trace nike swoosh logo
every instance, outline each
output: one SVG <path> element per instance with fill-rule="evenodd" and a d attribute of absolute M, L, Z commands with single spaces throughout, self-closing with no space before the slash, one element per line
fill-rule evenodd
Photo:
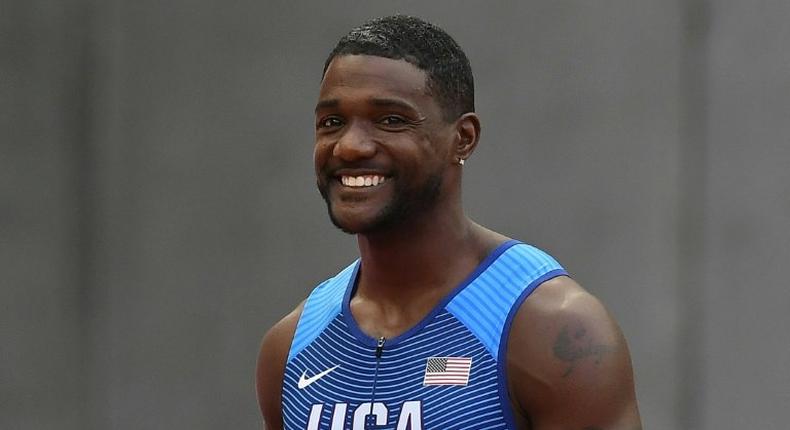
<path fill-rule="evenodd" d="M 341 365 L 337 365 L 321 372 L 311 377 L 306 378 L 306 370 L 304 371 L 299 380 L 297 385 L 299 389 L 303 389 L 307 387 L 325 376 L 333 371 Z"/>

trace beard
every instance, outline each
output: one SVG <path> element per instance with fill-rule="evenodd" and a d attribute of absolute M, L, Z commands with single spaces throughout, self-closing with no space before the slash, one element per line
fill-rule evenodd
<path fill-rule="evenodd" d="M 367 234 L 384 231 L 392 228 L 431 208 L 439 199 L 443 176 L 439 173 L 434 173 L 424 182 L 418 186 L 411 188 L 399 181 L 394 181 L 394 198 L 387 204 L 367 223 L 357 228 L 352 229 L 342 223 L 334 213 L 331 199 L 329 195 L 329 186 L 327 182 L 321 183 L 319 180 L 318 189 L 326 204 L 330 219 L 335 226 L 344 232 L 350 234 Z"/>

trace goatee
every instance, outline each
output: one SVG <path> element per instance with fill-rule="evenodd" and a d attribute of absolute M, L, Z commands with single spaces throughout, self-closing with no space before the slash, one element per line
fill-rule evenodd
<path fill-rule="evenodd" d="M 396 179 L 393 181 L 394 189 L 394 198 L 386 205 L 366 224 L 356 229 L 352 229 L 345 225 L 335 216 L 329 194 L 329 186 L 327 182 L 318 181 L 317 185 L 320 193 L 326 203 L 330 219 L 335 226 L 344 232 L 350 234 L 368 234 L 387 230 L 429 209 L 439 200 L 442 182 L 442 174 L 434 173 L 418 188 L 409 190 L 406 185 Z"/>

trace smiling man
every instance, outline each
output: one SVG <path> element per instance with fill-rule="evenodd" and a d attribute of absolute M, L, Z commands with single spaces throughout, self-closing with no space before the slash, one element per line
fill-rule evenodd
<path fill-rule="evenodd" d="M 266 429 L 359 430 L 371 428 L 399 430 L 568 429 L 639 429 L 640 424 L 627 345 L 617 325 L 599 301 L 574 282 L 555 259 L 536 248 L 487 229 L 466 217 L 461 204 L 461 182 L 464 163 L 472 154 L 480 138 L 480 120 L 474 112 L 474 93 L 471 69 L 465 54 L 451 37 L 437 27 L 413 17 L 395 16 L 372 20 L 342 38 L 325 63 L 315 115 L 316 140 L 314 158 L 318 186 L 335 226 L 357 236 L 360 258 L 313 290 L 306 300 L 265 334 L 258 362 L 257 391 Z"/>

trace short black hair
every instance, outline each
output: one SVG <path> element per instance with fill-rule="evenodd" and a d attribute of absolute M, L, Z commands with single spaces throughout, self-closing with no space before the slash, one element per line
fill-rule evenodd
<path fill-rule="evenodd" d="M 336 57 L 344 55 L 369 55 L 408 61 L 427 74 L 427 87 L 442 109 L 445 120 L 451 121 L 465 113 L 474 111 L 474 84 L 470 63 L 464 52 L 451 36 L 440 28 L 419 18 L 402 15 L 395 15 L 370 20 L 360 26 L 353 29 L 339 41 L 325 62 L 323 71 L 324 75 L 330 63 Z"/>

